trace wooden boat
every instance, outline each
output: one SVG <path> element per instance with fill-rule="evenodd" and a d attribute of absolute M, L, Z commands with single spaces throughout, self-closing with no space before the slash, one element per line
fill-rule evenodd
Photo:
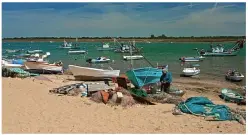
<path fill-rule="evenodd" d="M 120 73 L 120 70 L 108 70 L 93 68 L 86 67 L 82 67 L 74 65 L 70 65 L 68 66 L 70 71 L 71 71 L 74 76 L 76 80 L 100 80 L 111 79 L 113 77 L 118 77 Z"/>
<path fill-rule="evenodd" d="M 238 41 L 237 41 L 233 47 L 231 49 L 225 50 L 223 46 L 222 45 L 218 45 L 215 47 L 214 48 L 211 44 L 211 49 L 210 51 L 206 51 L 203 49 L 199 52 L 197 48 L 198 53 L 202 56 L 236 56 L 239 52 L 241 48 L 242 50 L 245 41 L 244 40 L 240 40 Z"/>
<path fill-rule="evenodd" d="M 28 50 L 27 53 L 29 54 L 42 53 L 44 51 L 40 50 L 30 50 L 32 51 Z"/>
<path fill-rule="evenodd" d="M 206 57 L 200 56 L 198 57 L 182 57 L 178 59 L 181 60 L 183 62 L 195 62 L 204 61 L 202 60 Z"/>
<path fill-rule="evenodd" d="M 158 82 L 160 81 L 160 78 L 162 74 L 162 69 L 154 68 L 150 67 L 147 67 L 143 68 L 139 68 L 130 70 L 126 72 L 126 74 L 128 78 L 135 87 L 140 88 L 145 85 Z"/>
<path fill-rule="evenodd" d="M 111 60 L 105 57 L 99 57 L 95 59 L 87 59 L 86 62 L 91 63 L 107 63 Z"/>
<path fill-rule="evenodd" d="M 182 72 L 184 76 L 194 76 L 200 74 L 200 69 L 199 69 L 195 67 L 190 67 L 188 68 L 184 68 Z"/>
<path fill-rule="evenodd" d="M 123 56 L 123 59 L 126 60 L 132 60 L 130 59 L 135 60 L 143 59 L 143 56 L 139 55 L 133 55 L 131 56 Z"/>
<path fill-rule="evenodd" d="M 242 80 L 244 77 L 244 75 L 239 72 L 235 70 L 230 70 L 226 73 L 225 77 L 227 80 L 234 81 L 242 81 Z"/>
<path fill-rule="evenodd" d="M 85 54 L 87 52 L 84 50 L 70 50 L 69 49 L 68 54 Z"/>
<path fill-rule="evenodd" d="M 63 73 L 63 71 L 62 62 L 58 62 L 53 64 L 49 64 L 48 62 L 40 61 L 42 62 L 36 61 L 28 61 L 24 63 L 25 68 L 30 72 L 34 73 L 47 74 L 52 74 Z"/>
<path fill-rule="evenodd" d="M 242 95 L 230 89 L 225 88 L 221 90 L 221 96 L 222 96 L 224 100 L 233 102 L 238 103 L 242 102 L 242 101 L 244 98 Z"/>

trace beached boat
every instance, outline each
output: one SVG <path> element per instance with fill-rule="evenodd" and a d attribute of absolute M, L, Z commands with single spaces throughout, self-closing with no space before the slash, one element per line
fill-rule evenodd
<path fill-rule="evenodd" d="M 36 62 L 30 61 L 28 61 L 24 63 L 25 68 L 30 72 L 35 73 L 46 74 L 50 74 L 63 73 L 63 71 L 62 62 L 58 62 L 56 63 L 50 64 L 47 62 L 41 61 L 43 62 L 34 61 Z"/>
<path fill-rule="evenodd" d="M 151 67 L 146 67 L 142 68 L 139 68 L 130 70 L 126 72 L 126 74 L 128 78 L 135 87 L 140 88 L 144 86 L 145 85 L 153 83 L 156 83 L 160 81 L 160 78 L 162 74 L 162 69 L 155 68 Z"/>
<path fill-rule="evenodd" d="M 183 62 L 195 62 L 204 61 L 202 60 L 206 57 L 200 56 L 196 56 L 198 57 L 182 57 L 178 59 L 181 60 Z"/>
<path fill-rule="evenodd" d="M 189 68 L 184 68 L 182 72 L 184 76 L 194 76 L 200 74 L 200 69 L 195 67 L 187 67 Z"/>
<path fill-rule="evenodd" d="M 234 81 L 242 81 L 242 80 L 244 77 L 244 75 L 239 72 L 235 70 L 230 70 L 226 73 L 225 77 L 227 80 Z"/>
<path fill-rule="evenodd" d="M 221 90 L 221 95 L 225 101 L 229 101 L 237 103 L 243 102 L 242 101 L 244 98 L 242 95 L 237 92 L 230 89 L 225 88 Z"/>
<path fill-rule="evenodd" d="M 126 60 L 132 60 L 130 59 L 135 60 L 143 59 L 143 56 L 139 55 L 133 55 L 131 56 L 123 56 L 123 59 Z"/>
<path fill-rule="evenodd" d="M 84 50 L 70 50 L 69 49 L 68 54 L 85 54 L 87 52 Z"/>
<path fill-rule="evenodd" d="M 18 64 L 14 63 L 13 64 L 11 60 L 7 61 L 9 60 L 2 60 L 2 67 L 9 68 L 20 68 L 24 67 L 23 64 Z"/>
<path fill-rule="evenodd" d="M 42 53 L 44 51 L 40 50 L 30 50 L 32 51 L 28 50 L 27 53 L 29 54 Z"/>
<path fill-rule="evenodd" d="M 120 73 L 120 70 L 107 70 L 94 68 L 84 67 L 73 65 L 68 65 L 69 69 L 72 73 L 76 80 L 98 80 L 111 79 L 113 77 L 118 77 Z"/>
<path fill-rule="evenodd" d="M 107 63 L 111 60 L 105 57 L 99 57 L 95 59 L 87 59 L 86 62 L 91 63 Z"/>
<path fill-rule="evenodd" d="M 197 48 L 198 53 L 202 56 L 235 56 L 239 53 L 240 49 L 242 49 L 244 45 L 245 40 L 244 42 L 244 40 L 241 40 L 237 41 L 233 47 L 231 49 L 225 50 L 223 45 L 220 44 L 215 47 L 213 47 L 212 43 L 210 49 L 212 50 L 206 51 L 203 49 L 199 52 Z"/>

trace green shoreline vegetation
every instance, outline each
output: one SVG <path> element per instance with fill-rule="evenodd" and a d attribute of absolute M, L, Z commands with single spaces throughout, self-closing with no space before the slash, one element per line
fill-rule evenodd
<path fill-rule="evenodd" d="M 234 42 L 240 39 L 244 39 L 247 37 L 245 36 L 213 36 L 195 37 L 193 36 L 189 37 L 168 37 L 163 34 L 164 35 L 158 36 L 152 35 L 149 37 L 118 37 L 118 40 L 123 41 L 129 41 L 135 39 L 136 42 Z M 62 42 L 65 40 L 64 39 L 68 42 L 75 42 L 75 39 L 78 38 L 78 42 L 113 42 L 113 39 L 110 37 L 17 37 L 13 38 L 3 38 L 2 41 L 5 42 L 47 42 L 51 41 L 56 42 Z"/>

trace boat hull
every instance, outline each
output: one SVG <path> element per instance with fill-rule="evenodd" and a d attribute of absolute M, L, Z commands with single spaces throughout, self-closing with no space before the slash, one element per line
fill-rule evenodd
<path fill-rule="evenodd" d="M 162 74 L 162 69 L 155 68 L 149 67 L 145 67 L 147 68 L 140 68 L 127 71 L 126 74 L 128 78 L 135 87 L 140 88 L 144 86 L 145 85 L 159 82 L 160 80 L 160 78 Z"/>
<path fill-rule="evenodd" d="M 69 69 L 77 80 L 104 80 L 108 78 L 117 77 L 119 76 L 120 72 L 120 70 L 107 70 L 92 68 L 86 67 L 82 67 L 73 65 L 69 65 Z"/>
<path fill-rule="evenodd" d="M 182 72 L 184 76 L 194 76 L 200 74 L 200 69 L 186 68 L 182 71 Z"/>
<path fill-rule="evenodd" d="M 123 56 L 123 59 L 126 60 L 136 60 L 143 59 L 143 56 L 139 55 L 136 55 L 132 56 Z"/>
<path fill-rule="evenodd" d="M 68 54 L 85 54 L 87 52 L 85 51 L 68 51 Z"/>
<path fill-rule="evenodd" d="M 224 89 L 221 90 L 221 95 L 225 101 L 229 101 L 238 103 L 243 102 L 241 101 L 245 98 L 238 93 L 232 90 L 224 88 Z"/>
<path fill-rule="evenodd" d="M 219 53 L 207 52 L 201 55 L 204 56 L 236 56 L 237 55 L 239 51 L 235 51 L 235 52 L 228 53 L 228 52 Z"/>
<path fill-rule="evenodd" d="M 58 66 L 53 64 L 49 64 L 44 62 L 30 62 L 28 61 L 24 63 L 25 69 L 31 72 L 36 73 L 52 74 L 57 73 L 63 73 L 63 68 L 62 66 Z"/>
<path fill-rule="evenodd" d="M 239 82 L 243 80 L 244 76 L 230 76 L 226 75 L 226 79 L 231 81 L 238 82 Z"/>

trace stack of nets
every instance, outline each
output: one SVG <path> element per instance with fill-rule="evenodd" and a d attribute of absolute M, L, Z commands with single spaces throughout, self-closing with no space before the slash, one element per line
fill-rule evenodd
<path fill-rule="evenodd" d="M 2 68 L 2 76 L 5 77 L 18 77 L 23 78 L 33 76 L 37 76 L 40 74 L 36 74 L 30 73 L 29 72 L 22 70 L 24 69 L 18 68 L 8 68 L 10 69 L 6 68 Z"/>
<path fill-rule="evenodd" d="M 148 94 L 147 98 L 151 101 L 154 102 L 163 103 L 174 104 L 176 105 L 183 101 L 183 98 L 175 95 L 171 95 L 164 92 L 162 92 L 158 94 Z"/>
<path fill-rule="evenodd" d="M 123 88 L 119 88 L 114 91 L 115 90 L 106 90 L 108 91 L 102 90 L 108 93 L 109 94 L 108 99 L 106 103 L 107 104 L 114 106 L 116 105 L 120 105 L 124 107 L 130 107 L 136 104 L 136 102 L 133 98 L 129 91 Z M 105 102 L 103 101 L 103 97 L 100 90 L 99 92 L 98 90 L 98 92 L 92 94 L 90 99 L 95 102 L 100 103 Z M 121 92 L 123 96 L 120 101 L 117 96 L 117 92 Z"/>

